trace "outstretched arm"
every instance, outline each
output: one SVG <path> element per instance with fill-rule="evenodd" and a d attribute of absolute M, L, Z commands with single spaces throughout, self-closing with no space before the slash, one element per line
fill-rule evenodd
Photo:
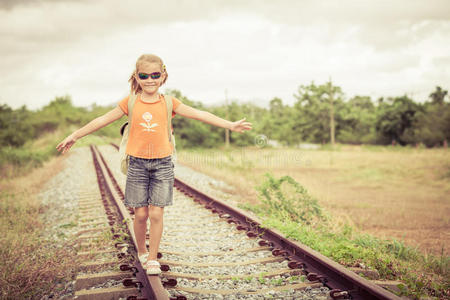
<path fill-rule="evenodd" d="M 62 151 L 62 155 L 69 150 L 77 140 L 105 126 L 122 117 L 124 113 L 118 106 L 112 110 L 101 116 L 93 120 L 81 128 L 77 130 L 67 137 L 61 142 L 57 145 L 56 149 L 59 151 Z"/>
<path fill-rule="evenodd" d="M 175 109 L 176 113 L 184 117 L 198 120 L 212 125 L 229 129 L 232 131 L 241 132 L 252 129 L 251 123 L 245 121 L 245 118 L 235 122 L 232 122 L 221 118 L 211 113 L 204 111 L 199 110 L 191 107 L 182 103 Z"/>

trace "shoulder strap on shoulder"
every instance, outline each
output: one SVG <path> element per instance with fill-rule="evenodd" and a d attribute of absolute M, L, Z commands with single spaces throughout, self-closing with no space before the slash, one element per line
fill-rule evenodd
<path fill-rule="evenodd" d="M 135 102 L 137 98 L 137 95 L 133 92 L 131 92 L 129 97 L 128 104 L 128 122 L 131 128 L 132 113 L 133 111 Z"/>
<path fill-rule="evenodd" d="M 172 117 L 173 103 L 172 96 L 168 95 L 164 95 L 164 98 L 167 110 L 168 129 L 168 135 L 170 143 L 172 140 L 172 135 L 171 131 L 172 125 L 171 120 L 172 122 Z"/>

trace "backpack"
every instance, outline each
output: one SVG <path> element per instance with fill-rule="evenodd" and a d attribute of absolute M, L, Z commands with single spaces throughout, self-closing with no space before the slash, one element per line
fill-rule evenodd
<path fill-rule="evenodd" d="M 132 114 L 137 96 L 133 91 L 129 96 L 128 105 L 128 121 L 123 124 L 120 129 L 120 134 L 122 135 L 122 139 L 119 147 L 120 167 L 121 172 L 126 175 L 128 170 L 129 162 L 129 155 L 125 153 L 127 145 L 129 136 L 129 131 L 131 127 L 132 118 Z M 168 125 L 168 134 L 169 142 L 172 144 L 173 148 L 172 160 L 175 161 L 176 159 L 175 142 L 175 138 L 172 132 L 172 117 L 173 103 L 172 96 L 168 95 L 163 95 L 164 100 L 166 105 Z"/>

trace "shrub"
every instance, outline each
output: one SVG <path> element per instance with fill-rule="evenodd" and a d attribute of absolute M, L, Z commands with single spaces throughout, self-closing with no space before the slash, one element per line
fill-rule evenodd
<path fill-rule="evenodd" d="M 267 211 L 267 213 L 294 221 L 306 224 L 313 224 L 325 219 L 322 213 L 322 210 L 316 199 L 311 196 L 303 186 L 302 186 L 290 176 L 284 176 L 278 179 L 274 178 L 270 173 L 266 173 L 267 180 L 260 185 L 257 189 L 260 193 L 262 204 L 261 208 Z"/>

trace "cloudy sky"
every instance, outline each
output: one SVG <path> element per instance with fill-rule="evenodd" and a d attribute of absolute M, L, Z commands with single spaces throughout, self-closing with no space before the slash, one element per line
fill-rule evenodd
<path fill-rule="evenodd" d="M 225 101 L 225 88 L 230 99 L 266 105 L 273 97 L 279 97 L 291 105 L 295 100 L 293 96 L 299 86 L 314 82 L 320 84 L 331 78 L 335 85 L 340 85 L 348 98 L 356 94 L 374 97 L 408 95 L 419 101 L 424 101 L 437 85 L 450 90 L 450 0 L 379 0 L 293 1 L 233 0 L 146 1 L 126 0 L 0 0 L 0 105 L 5 103 L 14 108 L 24 105 L 33 109 L 40 108 L 56 96 L 70 95 L 77 106 L 116 103 L 129 92 L 128 80 L 139 54 L 154 53 L 162 57 L 168 69 L 169 77 L 166 87 L 179 90 L 189 98 L 208 105 Z"/>

